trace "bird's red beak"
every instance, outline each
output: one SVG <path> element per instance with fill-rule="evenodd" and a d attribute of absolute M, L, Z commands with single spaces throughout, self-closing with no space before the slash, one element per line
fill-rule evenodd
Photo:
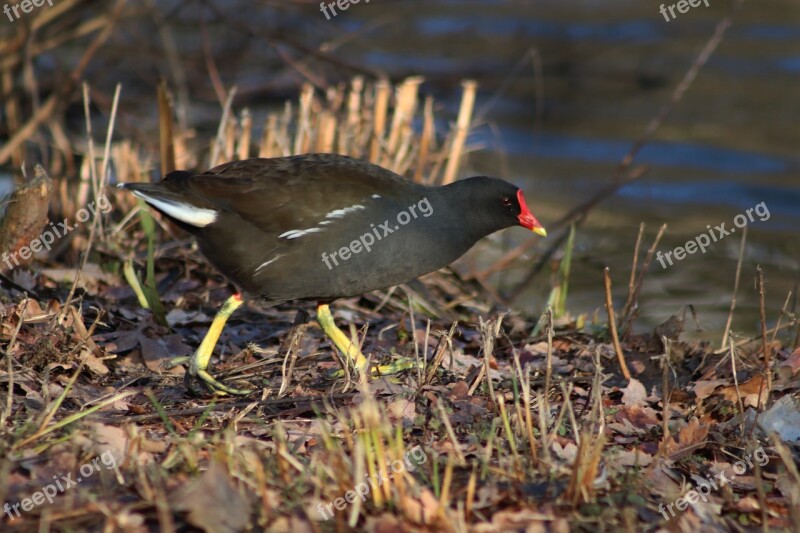
<path fill-rule="evenodd" d="M 518 217 L 519 223 L 522 227 L 531 230 L 541 236 L 546 237 L 547 233 L 545 229 L 533 215 L 527 207 L 522 190 L 520 189 L 517 194 L 518 201 L 521 211 Z"/>

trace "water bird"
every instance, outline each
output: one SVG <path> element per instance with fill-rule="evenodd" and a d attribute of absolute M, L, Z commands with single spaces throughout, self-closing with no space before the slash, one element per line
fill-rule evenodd
<path fill-rule="evenodd" d="M 309 154 L 286 157 L 245 159 L 222 164 L 200 174 L 174 170 L 158 183 L 122 183 L 117 186 L 128 190 L 196 238 L 202 255 L 239 289 L 222 306 L 194 355 L 173 360 L 170 365 L 186 364 L 189 383 L 197 379 L 213 392 L 247 395 L 250 391 L 225 385 L 208 372 L 212 352 L 229 316 L 244 303 L 244 295 L 258 297 L 268 306 L 294 300 L 316 301 L 316 320 L 335 346 L 361 373 L 366 371 L 367 361 L 359 347 L 335 325 L 329 305 L 336 300 L 394 286 L 442 268 L 463 255 L 482 237 L 511 226 L 520 226 L 546 237 L 546 231 L 528 208 L 522 190 L 505 180 L 484 176 L 470 177 L 442 186 L 429 186 L 413 182 L 391 171 L 362 160 L 336 154 Z"/>

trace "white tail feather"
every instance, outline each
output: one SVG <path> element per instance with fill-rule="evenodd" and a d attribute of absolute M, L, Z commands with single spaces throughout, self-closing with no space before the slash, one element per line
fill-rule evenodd
<path fill-rule="evenodd" d="M 184 223 L 197 227 L 205 227 L 217 220 L 218 212 L 212 209 L 202 208 L 179 202 L 162 198 L 156 198 L 149 196 L 141 191 L 133 190 L 133 194 L 141 198 L 146 202 L 166 214 Z"/>

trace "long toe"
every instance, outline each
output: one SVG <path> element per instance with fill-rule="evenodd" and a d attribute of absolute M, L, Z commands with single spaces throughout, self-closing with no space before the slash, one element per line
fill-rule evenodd
<path fill-rule="evenodd" d="M 378 375 L 387 375 L 396 374 L 414 368 L 422 368 L 422 361 L 417 362 L 414 358 L 403 357 L 394 360 L 390 363 L 385 365 L 379 365 L 371 369 L 371 373 L 373 376 Z"/>
<path fill-rule="evenodd" d="M 226 385 L 215 378 L 205 370 L 197 369 L 193 379 L 199 381 L 212 393 L 218 395 L 222 395 L 226 394 L 240 396 L 247 395 L 255 391 L 252 390 L 240 389 Z"/>
<path fill-rule="evenodd" d="M 385 375 L 389 375 L 398 374 L 404 371 L 414 368 L 422 368 L 422 363 L 412 358 L 404 357 L 392 361 L 391 363 L 383 365 L 376 365 L 369 370 L 371 376 L 375 377 Z M 338 369 L 331 372 L 331 377 L 340 378 L 344 376 L 344 369 Z M 365 357 L 363 361 L 367 361 Z M 363 369 L 358 370 L 363 371 Z"/>

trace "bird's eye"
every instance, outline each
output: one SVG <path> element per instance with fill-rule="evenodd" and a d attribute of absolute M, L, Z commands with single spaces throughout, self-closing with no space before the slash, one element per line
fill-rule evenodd
<path fill-rule="evenodd" d="M 507 207 L 512 205 L 512 201 L 511 198 L 508 197 L 504 197 L 502 200 L 502 205 Z"/>

